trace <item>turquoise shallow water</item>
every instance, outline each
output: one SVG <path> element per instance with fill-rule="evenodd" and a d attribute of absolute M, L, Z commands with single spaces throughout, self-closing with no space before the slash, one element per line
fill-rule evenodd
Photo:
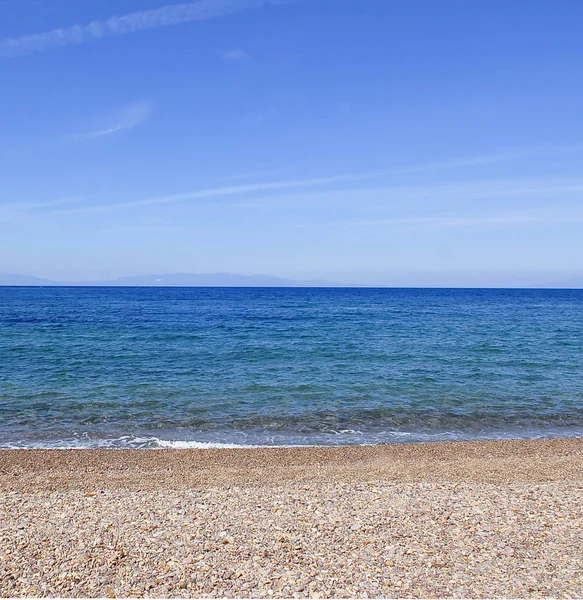
<path fill-rule="evenodd" d="M 165 447 L 169 446 L 341 444 L 518 437 L 577 436 L 583 434 L 583 290 L 314 289 L 204 288 L 0 288 L 0 447 Z"/>

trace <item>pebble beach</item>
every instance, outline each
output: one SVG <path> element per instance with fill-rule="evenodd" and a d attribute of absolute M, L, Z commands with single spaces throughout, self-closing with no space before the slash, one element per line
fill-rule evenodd
<path fill-rule="evenodd" d="M 474 597 L 583 597 L 583 442 L 580 438 L 550 440 L 473 442 L 327 448 L 287 448 L 187 450 L 0 450 L 0 596 L 117 597 Z"/>

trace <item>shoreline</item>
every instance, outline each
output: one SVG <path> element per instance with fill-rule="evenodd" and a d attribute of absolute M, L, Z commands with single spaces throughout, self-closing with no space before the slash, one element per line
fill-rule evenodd
<path fill-rule="evenodd" d="M 78 450 L 104 451 L 115 450 L 129 451 L 140 450 L 235 450 L 280 449 L 354 448 L 363 447 L 410 446 L 442 444 L 457 444 L 501 442 L 529 442 L 578 439 L 583 439 L 583 428 L 573 428 L 567 432 L 544 434 L 537 431 L 532 435 L 507 435 L 476 437 L 465 436 L 453 437 L 417 438 L 412 435 L 412 439 L 401 438 L 396 440 L 336 443 L 248 443 L 203 441 L 180 439 L 161 439 L 154 437 L 127 436 L 135 438 L 135 445 L 116 445 L 111 443 L 119 442 L 121 438 L 93 438 L 93 445 L 84 445 L 69 441 L 63 441 L 63 445 L 35 445 L 12 445 L 8 442 L 0 446 L 0 452 L 8 450 L 30 450 L 40 451 L 57 450 L 61 451 Z"/>
<path fill-rule="evenodd" d="M 441 442 L 360 446 L 346 446 L 180 449 L 130 449 L 28 449 L 0 450 L 0 490 L 69 489 L 83 489 L 99 487 L 119 489 L 181 489 L 200 486 L 240 486 L 269 487 L 296 482 L 335 482 L 386 481 L 428 482 L 451 481 L 506 484 L 517 482 L 583 481 L 583 438 L 554 438 L 530 440 L 502 440 L 467 442 Z"/>

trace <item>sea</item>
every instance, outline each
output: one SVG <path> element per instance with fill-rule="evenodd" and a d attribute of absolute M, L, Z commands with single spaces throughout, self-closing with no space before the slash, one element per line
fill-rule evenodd
<path fill-rule="evenodd" d="M 1 287 L 0 292 L 0 448 L 188 448 L 256 446 L 314 446 L 520 438 L 578 437 L 583 435 L 583 290 L 473 289 L 56 287 Z"/>

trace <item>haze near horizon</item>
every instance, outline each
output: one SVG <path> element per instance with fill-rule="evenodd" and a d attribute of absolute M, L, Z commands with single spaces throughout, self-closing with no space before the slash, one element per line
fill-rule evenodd
<path fill-rule="evenodd" d="M 161 273 L 261 273 L 292 280 L 315 280 L 358 285 L 528 286 L 567 282 L 583 275 L 583 176 L 583 124 L 579 116 L 583 92 L 580 32 L 583 4 L 570 0 L 521 3 L 405 0 L 202 0 L 172 4 L 162 0 L 74 1 L 3 0 L 0 4 L 0 69 L 3 77 L 0 209 L 0 271 L 79 283 Z"/>

